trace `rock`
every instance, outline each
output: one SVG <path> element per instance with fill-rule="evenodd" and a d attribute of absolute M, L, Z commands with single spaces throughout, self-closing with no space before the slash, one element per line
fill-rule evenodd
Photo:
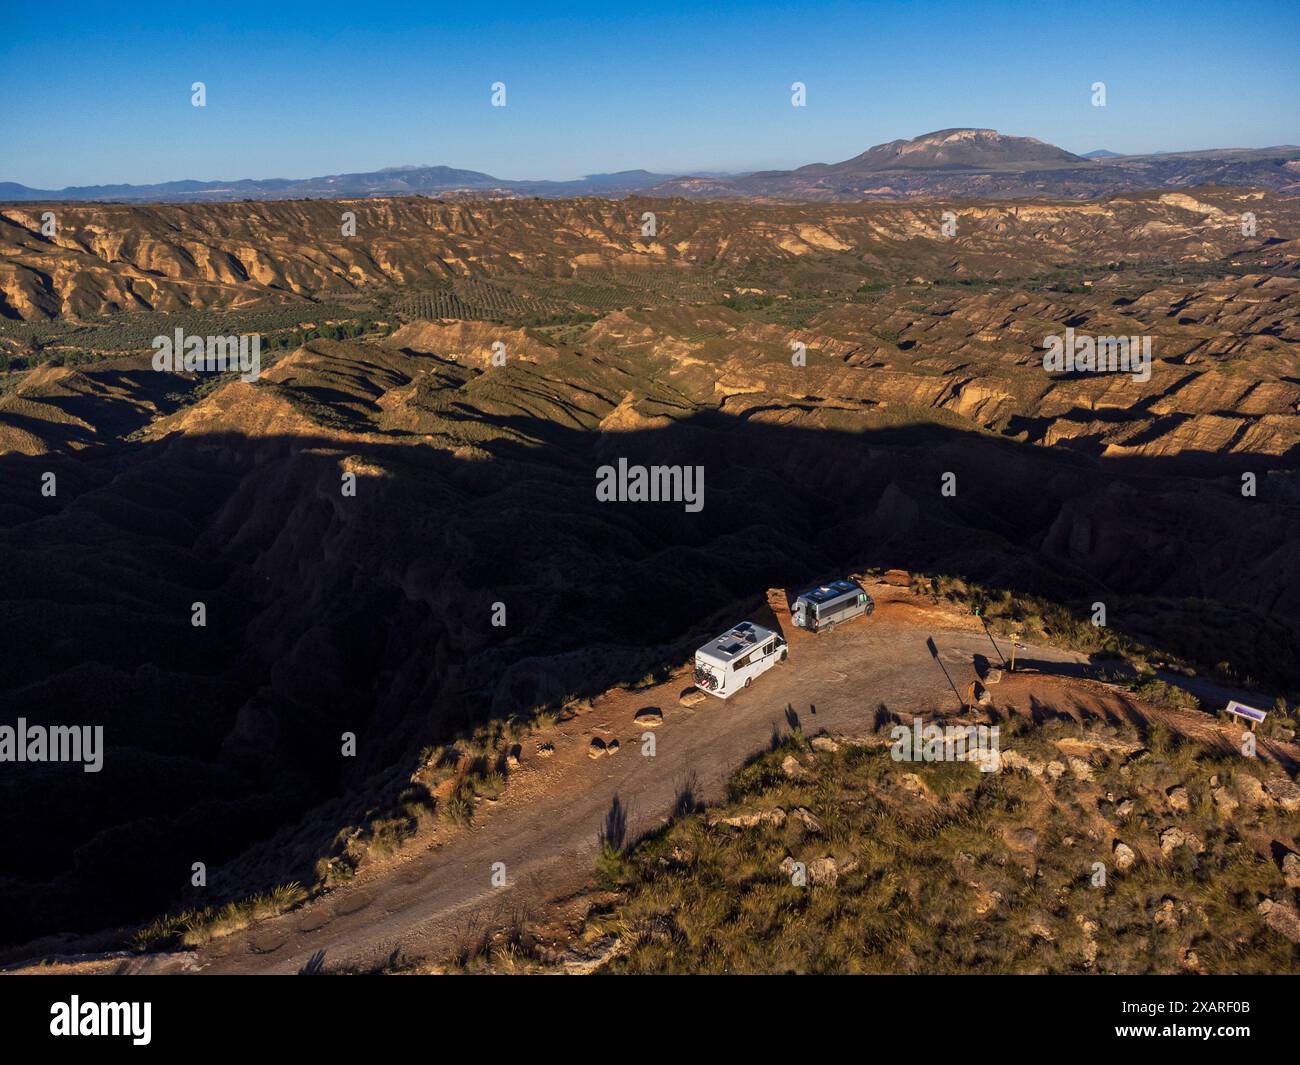
<path fill-rule="evenodd" d="M 1283 778 L 1275 778 L 1268 781 L 1265 785 L 1265 789 L 1272 801 L 1285 810 L 1291 812 L 1300 810 L 1300 787 L 1293 781 Z"/>
<path fill-rule="evenodd" d="M 1178 813 L 1187 812 L 1190 808 L 1190 799 L 1189 794 L 1185 786 L 1179 785 L 1168 790 L 1167 799 L 1171 810 Z"/>
<path fill-rule="evenodd" d="M 1173 898 L 1164 897 L 1154 911 L 1152 919 L 1154 925 L 1158 931 L 1170 932 L 1177 929 L 1179 922 L 1177 910 Z"/>
<path fill-rule="evenodd" d="M 794 755 L 787 755 L 785 759 L 782 761 L 781 768 L 783 774 L 788 777 L 794 779 L 805 777 L 807 772 L 802 765 Z"/>
<path fill-rule="evenodd" d="M 618 753 L 620 749 L 620 742 L 616 739 L 611 739 L 606 745 L 606 755 L 613 755 Z"/>
<path fill-rule="evenodd" d="M 1032 918 L 1027 927 L 1027 931 L 1034 937 L 1050 942 L 1054 942 L 1056 937 L 1051 929 L 1047 916 L 1039 915 Z"/>
<path fill-rule="evenodd" d="M 537 754 L 541 757 L 549 757 L 553 755 L 555 751 L 554 744 L 550 742 L 540 742 L 537 746 Z"/>
<path fill-rule="evenodd" d="M 1091 766 L 1087 762 L 1080 758 L 1074 757 L 1069 757 L 1068 760 L 1069 767 L 1074 776 L 1081 782 L 1089 782 L 1093 780 L 1093 774 Z"/>
<path fill-rule="evenodd" d="M 840 750 L 840 744 L 829 736 L 822 735 L 813 738 L 810 743 L 811 748 L 820 752 L 834 753 Z"/>
<path fill-rule="evenodd" d="M 1300 855 L 1290 851 L 1283 858 L 1281 867 L 1284 880 L 1287 886 L 1294 889 L 1300 887 Z"/>
<path fill-rule="evenodd" d="M 1214 789 L 1213 793 L 1213 799 L 1216 807 L 1226 815 L 1231 815 L 1240 805 L 1237 799 L 1233 797 L 1226 787 L 1219 787 Z"/>
<path fill-rule="evenodd" d="M 1003 673 L 1001 669 L 994 668 L 990 668 L 983 679 L 983 683 L 986 687 L 999 683 L 1003 677 Z"/>
<path fill-rule="evenodd" d="M 983 916 L 995 909 L 1004 897 L 1001 892 L 994 889 L 989 889 L 975 883 L 968 885 L 975 889 L 976 895 L 974 910 L 977 916 Z"/>
<path fill-rule="evenodd" d="M 516 744 L 510 748 L 506 756 L 506 765 L 511 768 L 517 767 L 520 763 L 521 749 L 520 745 Z"/>
<path fill-rule="evenodd" d="M 606 754 L 606 744 L 600 737 L 593 737 L 589 746 L 589 756 L 594 759 L 598 758 Z"/>
<path fill-rule="evenodd" d="M 1257 911 L 1263 918 L 1268 927 L 1284 935 L 1294 943 L 1300 943 L 1300 914 L 1290 903 L 1267 899 L 1259 903 Z"/>
<path fill-rule="evenodd" d="M 1120 871 L 1126 871 L 1132 867 L 1136 860 L 1136 854 L 1129 846 L 1122 842 L 1116 842 L 1113 849 L 1113 853 L 1116 869 Z"/>
<path fill-rule="evenodd" d="M 642 727 L 649 728 L 654 728 L 660 726 L 663 722 L 663 715 L 661 709 L 654 707 L 647 707 L 637 711 L 634 717 L 634 723 Z"/>
<path fill-rule="evenodd" d="M 1045 770 L 1045 763 L 1032 760 L 1014 751 L 1002 750 L 1000 754 L 1000 763 L 1003 768 L 1013 770 L 1024 770 L 1037 777 L 1041 777 Z"/>
<path fill-rule="evenodd" d="M 1200 853 L 1204 851 L 1204 845 L 1198 837 L 1190 833 L 1185 833 L 1180 827 L 1172 826 L 1163 831 L 1160 836 L 1160 843 L 1162 856 L 1168 858 L 1179 846 L 1186 846 L 1194 853 Z"/>
<path fill-rule="evenodd" d="M 1259 808 L 1270 805 L 1271 801 L 1266 793 L 1263 785 L 1258 778 L 1249 773 L 1242 772 L 1237 774 L 1233 782 L 1237 793 L 1246 804 L 1255 808 Z"/>
<path fill-rule="evenodd" d="M 1116 815 L 1123 818 L 1130 816 L 1134 812 L 1135 806 L 1133 799 L 1125 798 L 1116 805 Z"/>
<path fill-rule="evenodd" d="M 1100 925 L 1082 914 L 1076 914 L 1076 921 L 1084 935 L 1084 944 L 1082 954 L 1085 965 L 1091 967 L 1095 964 L 1099 949 L 1095 937 Z"/>
<path fill-rule="evenodd" d="M 610 935 L 596 940 L 585 947 L 572 949 L 561 956 L 560 964 L 567 975 L 589 975 L 619 955 L 625 952 L 627 948 L 618 936 Z"/>
<path fill-rule="evenodd" d="M 894 782 L 899 788 L 914 795 L 923 796 L 928 793 L 928 789 L 924 782 L 917 774 L 910 772 L 895 775 Z"/>
<path fill-rule="evenodd" d="M 837 883 L 839 874 L 836 861 L 830 857 L 823 857 L 811 860 L 807 866 L 809 879 L 811 884 L 833 885 Z"/>
<path fill-rule="evenodd" d="M 1046 765 L 1046 773 L 1049 778 L 1054 781 L 1059 779 L 1066 771 L 1065 765 L 1060 762 L 1055 760 L 1050 760 Z"/>
<path fill-rule="evenodd" d="M 708 823 L 712 825 L 725 825 L 731 827 L 748 828 L 767 823 L 779 826 L 785 823 L 786 817 L 785 811 L 779 807 L 769 809 L 745 811 L 740 813 L 727 816 L 716 816 L 709 819 Z"/>
<path fill-rule="evenodd" d="M 793 811 L 791 816 L 801 822 L 807 830 L 814 833 L 818 833 L 823 829 L 820 820 L 810 811 L 807 808 L 801 807 Z"/>
<path fill-rule="evenodd" d="M 1083 758 L 1094 751 L 1100 751 L 1116 754 L 1131 754 L 1143 749 L 1141 744 L 1119 740 L 1111 737 L 1095 734 L 1091 734 L 1080 737 L 1062 737 L 1053 742 L 1065 755 L 1074 754 Z"/>
<path fill-rule="evenodd" d="M 707 694 L 695 687 L 691 686 L 684 690 L 679 696 L 679 704 L 690 707 L 694 706 L 704 701 L 708 698 Z"/>

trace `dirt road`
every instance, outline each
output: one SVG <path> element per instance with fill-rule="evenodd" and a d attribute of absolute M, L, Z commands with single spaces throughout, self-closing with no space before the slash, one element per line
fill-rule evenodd
<path fill-rule="evenodd" d="M 954 710 L 958 700 L 927 649 L 926 638 L 933 636 L 954 682 L 963 693 L 973 676 L 974 656 L 997 657 L 981 629 L 928 628 L 924 614 L 902 603 L 885 604 L 877 614 L 815 637 L 783 625 L 791 642 L 789 659 L 727 702 L 710 697 L 693 707 L 679 706 L 678 695 L 690 680 L 680 676 L 657 688 L 609 694 L 546 737 L 556 746 L 554 756 L 541 759 L 530 742 L 501 802 L 480 804 L 472 828 L 439 845 L 410 847 L 402 859 L 282 917 L 260 923 L 193 953 L 150 956 L 130 963 L 134 972 L 294 973 L 323 951 L 325 966 L 368 968 L 397 956 L 421 957 L 464 936 L 475 916 L 532 905 L 589 881 L 601 830 L 616 799 L 626 810 L 629 837 L 665 822 L 685 788 L 706 802 L 722 796 L 724 781 L 737 766 L 797 722 L 809 736 L 823 730 L 859 735 L 870 730 L 879 706 L 907 714 Z M 1021 651 L 1021 661 L 1052 664 L 1052 672 L 1077 672 L 1085 656 L 1046 647 Z M 663 711 L 663 725 L 654 730 L 655 755 L 643 754 L 645 728 L 632 722 L 636 711 L 653 705 Z M 618 753 L 591 760 L 588 747 L 593 736 L 621 741 Z M 506 887 L 493 887 L 494 863 L 504 863 Z"/>
<path fill-rule="evenodd" d="M 140 973 L 296 973 L 315 960 L 329 970 L 367 970 L 401 959 L 442 958 L 483 929 L 590 885 L 600 834 L 613 808 L 625 811 L 627 839 L 664 824 L 686 791 L 698 802 L 722 798 L 726 778 L 743 762 L 790 728 L 860 736 L 871 730 L 880 706 L 907 717 L 953 713 L 975 674 L 979 658 L 998 666 L 1001 653 L 975 619 L 883 586 L 871 590 L 884 598 L 874 615 L 816 636 L 794 629 L 773 596 L 774 617 L 756 619 L 780 627 L 790 641 L 790 659 L 726 702 L 710 697 L 690 707 L 678 701 L 690 678 L 684 673 L 653 689 L 608 692 L 579 714 L 528 741 L 501 801 L 480 803 L 470 828 L 449 834 L 440 826 L 427 841 L 410 843 L 400 857 L 282 917 L 268 920 L 195 951 L 104 960 L 113 970 Z M 994 689 L 995 702 L 1022 709 L 1035 705 L 1066 714 L 1155 720 L 1203 742 L 1232 744 L 1236 733 L 1203 713 L 1137 706 L 1116 691 L 1068 680 L 1092 675 L 1085 654 L 1030 645 L 1019 649 L 1016 674 Z M 633 720 L 647 706 L 662 711 L 663 724 L 652 730 Z M 590 758 L 591 740 L 619 741 L 617 753 Z M 1283 744 L 1285 757 L 1267 755 L 1284 764 L 1300 751 Z M 944 670 L 928 652 L 927 638 L 934 638 Z M 541 757 L 537 741 L 554 744 L 553 755 Z M 646 735 L 654 735 L 653 756 L 644 749 Z"/>

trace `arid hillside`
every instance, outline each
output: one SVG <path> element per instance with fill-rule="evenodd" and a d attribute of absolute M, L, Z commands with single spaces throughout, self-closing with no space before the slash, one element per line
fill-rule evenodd
<path fill-rule="evenodd" d="M 1118 196 L 1100 203 L 957 203 L 773 206 L 658 200 L 444 204 L 422 199 L 169 206 L 57 205 L 58 236 L 42 237 L 37 207 L 0 209 L 3 371 L 0 401 L 0 558 L 8 664 L 0 690 L 0 720 L 103 723 L 109 752 L 101 775 L 72 766 L 16 765 L 0 781 L 6 848 L 0 863 L 0 942 L 140 921 L 185 899 L 191 862 L 206 861 L 217 898 L 311 877 L 393 779 L 407 779 L 424 749 L 478 726 L 653 675 L 775 585 L 798 586 L 841 571 L 904 567 L 1045 599 L 1083 619 L 1102 601 L 1109 617 L 1095 650 L 1139 642 L 1180 667 L 1293 699 L 1300 693 L 1300 489 L 1296 477 L 1300 392 L 1300 208 L 1289 198 L 1237 189 Z M 174 330 L 264 335 L 261 378 L 154 371 L 148 342 Z M 1045 371 L 1044 339 L 1067 332 L 1149 338 L 1150 374 Z M 704 505 L 600 500 L 596 471 L 619 463 L 703 467 Z M 357 237 L 339 235 L 343 212 L 355 213 Z M 356 757 L 339 757 L 343 733 L 356 735 Z"/>
<path fill-rule="evenodd" d="M 938 275 L 1005 278 L 1045 273 L 1058 266 L 1082 266 L 1122 261 L 1206 263 L 1267 255 L 1278 240 L 1295 241 L 1300 212 L 1295 200 L 1267 193 L 1208 189 L 1118 196 L 1096 203 L 978 203 L 775 205 L 631 199 L 446 203 L 421 198 L 196 205 L 11 205 L 0 207 L 0 316 L 16 320 L 87 319 L 109 314 L 251 307 L 268 301 L 309 307 L 312 302 L 377 295 L 396 286 L 438 288 L 466 279 L 493 280 L 539 311 L 554 297 L 553 281 L 607 281 L 610 273 L 630 275 L 627 283 L 663 293 L 677 284 L 745 278 L 748 273 L 782 271 L 800 288 L 832 276 L 844 284 Z M 42 235 L 42 215 L 52 209 L 58 224 L 54 237 Z M 1256 216 L 1256 235 L 1242 237 L 1242 215 Z M 948 210 L 957 217 L 955 236 L 941 231 Z M 646 212 L 653 213 L 655 236 L 643 236 Z M 344 236 L 345 213 L 354 216 L 355 236 Z"/>

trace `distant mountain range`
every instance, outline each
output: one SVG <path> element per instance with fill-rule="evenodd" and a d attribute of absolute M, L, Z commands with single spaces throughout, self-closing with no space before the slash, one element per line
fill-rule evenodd
<path fill-rule="evenodd" d="M 571 181 L 504 180 L 482 172 L 439 166 L 397 166 L 369 172 L 296 179 L 187 180 L 151 185 L 105 185 L 46 190 L 0 181 L 0 201 L 206 201 L 364 198 L 385 196 L 560 197 L 593 196 L 611 198 L 638 195 L 817 201 L 839 201 L 947 196 L 1010 197 L 1035 195 L 1084 199 L 1140 189 L 1222 185 L 1258 187 L 1292 194 L 1300 192 L 1300 147 L 1289 145 L 1260 149 L 1233 149 L 1127 156 L 1100 149 L 1081 156 L 1033 138 L 1006 135 L 990 129 L 954 128 L 878 145 L 844 162 L 745 174 L 672 175 L 635 170 L 590 175 Z"/>

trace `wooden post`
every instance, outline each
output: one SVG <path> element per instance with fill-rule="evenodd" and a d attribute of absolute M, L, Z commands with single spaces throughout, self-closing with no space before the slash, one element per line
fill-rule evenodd
<path fill-rule="evenodd" d="M 1016 651 L 1020 635 L 1018 632 L 1011 634 L 1011 656 L 1009 672 L 1014 672 Z"/>

